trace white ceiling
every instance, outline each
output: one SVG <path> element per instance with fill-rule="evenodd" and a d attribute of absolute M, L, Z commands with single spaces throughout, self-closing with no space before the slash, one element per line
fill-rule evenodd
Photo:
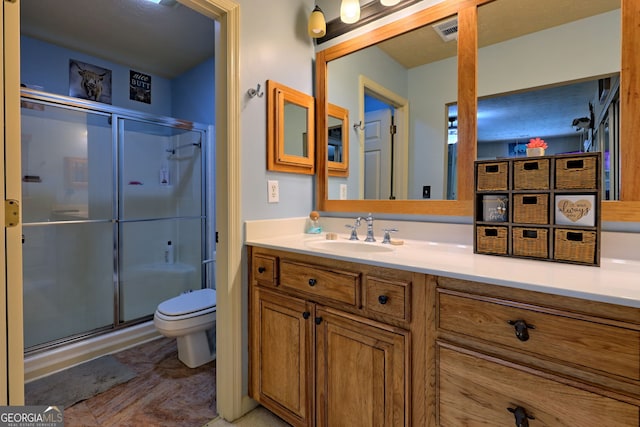
<path fill-rule="evenodd" d="M 539 130 L 546 138 L 571 135 L 576 133 L 576 128 L 572 126 L 573 119 L 589 117 L 589 103 L 597 93 L 598 87 L 598 80 L 589 81 L 530 91 L 480 99 L 478 101 L 478 142 L 492 141 L 527 142 L 531 136 L 532 131 Z"/>
<path fill-rule="evenodd" d="M 169 79 L 177 76 L 214 55 L 214 21 L 186 7 L 172 1 L 170 6 L 155 4 L 146 0 L 21 0 L 21 32 L 28 36 L 75 50 Z"/>

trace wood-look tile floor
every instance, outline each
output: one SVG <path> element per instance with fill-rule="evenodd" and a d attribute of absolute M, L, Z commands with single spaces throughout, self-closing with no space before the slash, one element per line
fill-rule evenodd
<path fill-rule="evenodd" d="M 176 340 L 164 337 L 115 354 L 117 359 L 137 372 L 137 376 L 128 382 L 114 387 L 104 392 L 64 410 L 65 427 L 201 427 L 216 417 L 215 361 L 194 369 L 186 367 L 177 357 Z"/>

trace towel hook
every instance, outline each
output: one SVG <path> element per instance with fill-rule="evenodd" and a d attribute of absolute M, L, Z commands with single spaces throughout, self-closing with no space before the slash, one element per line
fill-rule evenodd
<path fill-rule="evenodd" d="M 360 122 L 353 124 L 353 125 L 354 130 L 359 130 L 363 131 L 364 129 L 364 125 L 363 127 L 362 121 L 358 121 Z"/>
<path fill-rule="evenodd" d="M 254 98 L 256 96 L 261 97 L 259 98 L 263 97 L 264 93 L 265 92 L 260 92 L 260 89 L 261 85 L 259 84 L 258 83 L 256 89 L 252 88 L 248 89 L 247 93 L 250 98 Z"/>

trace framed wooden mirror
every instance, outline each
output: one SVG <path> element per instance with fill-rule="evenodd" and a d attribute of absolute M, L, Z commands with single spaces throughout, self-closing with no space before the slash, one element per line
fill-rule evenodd
<path fill-rule="evenodd" d="M 317 187 L 317 209 L 325 211 L 350 212 L 372 212 L 423 215 L 471 216 L 473 209 L 471 201 L 473 193 L 473 162 L 477 159 L 478 39 L 478 7 L 492 2 L 492 0 L 448 0 L 318 52 L 316 56 L 316 95 L 317 103 L 316 126 L 320 129 L 327 129 L 328 105 L 332 100 L 328 97 L 328 64 L 337 59 L 421 27 L 425 27 L 455 15 L 458 20 L 457 65 L 457 131 L 458 135 L 457 154 L 457 200 L 340 200 L 330 197 L 326 131 L 319 131 L 317 135 L 318 162 Z M 633 46 L 640 42 L 640 28 L 633 23 L 640 12 L 640 3 L 633 0 L 621 0 L 621 20 L 620 115 L 620 200 L 603 202 L 602 221 L 640 221 L 640 169 L 636 166 L 640 160 L 640 147 L 635 142 L 635 137 L 640 131 L 640 122 L 634 119 L 640 112 L 640 96 L 636 95 L 640 79 L 640 56 L 634 53 Z M 444 109 L 442 115 L 443 129 L 446 129 L 447 118 Z M 359 117 L 352 116 L 352 121 L 358 121 Z"/>
<path fill-rule="evenodd" d="M 349 115 L 348 110 L 337 105 L 333 104 L 328 104 L 328 137 L 327 141 L 328 171 L 329 176 L 334 176 L 345 177 L 349 175 Z"/>
<path fill-rule="evenodd" d="M 314 97 L 268 79 L 267 84 L 267 169 L 274 171 L 314 175 L 315 171 L 315 158 Z"/>

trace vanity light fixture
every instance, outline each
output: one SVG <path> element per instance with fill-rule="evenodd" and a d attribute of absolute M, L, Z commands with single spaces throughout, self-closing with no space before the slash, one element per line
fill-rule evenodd
<path fill-rule="evenodd" d="M 316 5 L 310 16 L 308 26 L 308 32 L 310 37 L 315 38 L 319 38 L 325 36 L 326 32 L 326 23 L 324 15 L 320 7 Z"/>
<path fill-rule="evenodd" d="M 366 0 L 362 6 L 360 0 L 341 0 L 340 5 L 340 16 L 325 23 L 325 34 L 322 36 L 316 36 L 312 35 L 310 30 L 310 37 L 314 38 L 317 44 L 320 44 L 346 33 L 352 30 L 368 24 L 378 19 L 398 11 L 423 0 Z M 312 26 L 311 20 L 312 15 L 309 18 L 309 30 Z M 317 10 L 314 9 L 313 16 Z"/>
<path fill-rule="evenodd" d="M 342 0 L 340 10 L 340 17 L 341 21 L 347 24 L 351 24 L 357 22 L 360 18 L 360 7 L 359 0 Z"/>

